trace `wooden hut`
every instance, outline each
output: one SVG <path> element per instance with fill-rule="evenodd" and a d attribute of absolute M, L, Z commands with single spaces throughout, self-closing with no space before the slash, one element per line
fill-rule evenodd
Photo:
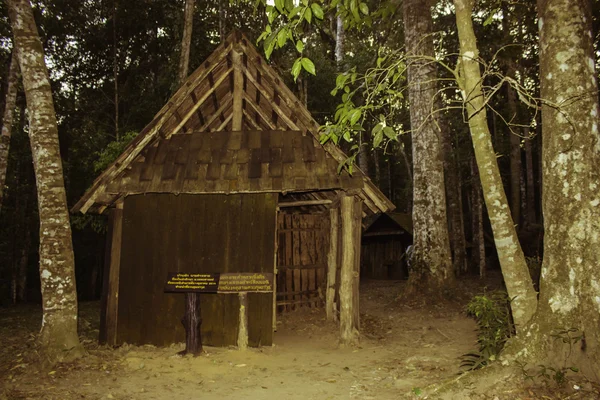
<path fill-rule="evenodd" d="M 277 296 L 283 308 L 319 303 L 319 294 L 327 300 L 328 315 L 333 318 L 339 312 L 342 342 L 353 341 L 358 328 L 358 281 L 361 217 L 392 209 L 393 205 L 361 171 L 336 173 L 338 165 L 348 157 L 332 143 L 319 144 L 319 125 L 243 34 L 234 31 L 186 81 L 119 157 L 98 178 L 73 208 L 73 212 L 109 213 L 110 221 L 102 315 L 101 340 L 112 345 L 124 343 L 164 345 L 184 340 L 180 319 L 184 311 L 183 295 L 164 291 L 167 274 L 175 272 L 205 273 L 212 272 L 264 272 L 277 274 Z M 208 345 L 235 345 L 240 336 L 240 299 L 234 294 L 201 294 L 202 339 Z M 275 293 L 249 293 L 244 310 L 248 316 L 247 338 L 251 346 L 270 345 L 275 324 Z M 311 240 L 314 254 L 305 254 Z"/>
<path fill-rule="evenodd" d="M 395 280 L 408 278 L 408 267 L 406 257 L 406 249 L 412 242 L 412 218 L 410 214 L 391 212 L 370 216 L 365 219 L 361 247 L 361 278 L 378 279 L 391 279 Z"/>

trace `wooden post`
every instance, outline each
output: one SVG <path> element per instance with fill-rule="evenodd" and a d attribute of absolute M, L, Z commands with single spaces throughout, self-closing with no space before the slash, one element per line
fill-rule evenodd
<path fill-rule="evenodd" d="M 335 301 L 336 286 L 337 284 L 336 279 L 338 260 L 338 242 L 339 220 L 339 208 L 333 208 L 329 210 L 330 216 L 330 238 L 327 265 L 327 278 L 326 301 L 326 310 L 327 320 L 332 321 L 337 320 L 337 311 Z"/>
<path fill-rule="evenodd" d="M 277 283 L 278 273 L 277 264 L 278 244 L 279 240 L 278 239 L 279 235 L 278 231 L 279 209 L 278 207 L 275 213 L 275 217 L 274 224 L 275 222 L 274 248 L 274 258 L 273 262 L 274 266 L 273 277 L 273 309 L 272 326 L 273 332 L 277 330 Z"/>
<path fill-rule="evenodd" d="M 182 320 L 182 324 L 184 325 L 186 332 L 186 349 L 179 353 L 182 355 L 189 354 L 196 356 L 202 353 L 201 325 L 202 321 L 201 316 L 201 310 L 200 297 L 199 293 L 191 292 L 186 292 L 185 297 L 186 303 L 185 314 Z"/>
<path fill-rule="evenodd" d="M 355 345 L 358 341 L 358 326 L 357 322 L 358 308 L 357 300 L 358 298 L 357 287 L 358 275 L 356 271 L 356 264 L 358 248 L 361 242 L 356 240 L 357 236 L 355 230 L 359 228 L 356 224 L 356 200 L 354 196 L 347 195 L 341 198 L 342 242 L 342 253 L 340 283 L 340 339 L 342 345 Z"/>
<path fill-rule="evenodd" d="M 248 318 L 247 309 L 248 303 L 247 292 L 241 292 L 238 294 L 240 304 L 239 317 L 239 321 L 238 340 L 237 342 L 239 350 L 246 350 L 248 346 Z"/>
<path fill-rule="evenodd" d="M 233 108 L 232 113 L 233 117 L 232 122 L 232 131 L 242 131 L 243 105 L 243 73 L 240 53 L 235 47 L 231 52 L 232 58 L 234 79 L 233 98 Z"/>
<path fill-rule="evenodd" d="M 106 337 L 106 344 L 112 346 L 117 345 L 118 308 L 119 281 L 120 271 L 123 219 L 123 200 L 121 199 L 116 204 L 115 208 L 111 211 L 112 233 L 111 238 L 110 265 L 108 274 L 108 285 L 106 289 L 107 296 L 106 299 L 106 317 L 105 321 Z"/>

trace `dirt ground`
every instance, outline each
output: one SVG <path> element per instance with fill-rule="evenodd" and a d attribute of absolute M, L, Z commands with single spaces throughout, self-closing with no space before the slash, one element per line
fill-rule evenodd
<path fill-rule="evenodd" d="M 274 346 L 239 351 L 234 348 L 205 347 L 205 355 L 196 358 L 175 355 L 184 348 L 183 342 L 164 348 L 125 345 L 115 349 L 97 345 L 99 318 L 99 302 L 81 303 L 80 308 L 80 325 L 81 337 L 89 356 L 76 362 L 49 369 L 40 364 L 36 341 L 41 318 L 40 308 L 32 305 L 0 309 L 0 399 L 273 399 L 277 400 L 310 399 L 395 399 L 416 392 L 430 384 L 454 377 L 459 373 L 460 356 L 476 349 L 475 322 L 465 315 L 464 307 L 470 296 L 480 292 L 485 284 L 474 278 L 454 302 L 435 305 L 419 302 L 399 301 L 398 296 L 407 284 L 403 281 L 370 281 L 361 283 L 361 346 L 354 348 L 339 348 L 337 326 L 327 322 L 322 309 L 302 309 L 279 316 Z M 512 398 L 548 398 L 523 389 L 523 395 Z"/>

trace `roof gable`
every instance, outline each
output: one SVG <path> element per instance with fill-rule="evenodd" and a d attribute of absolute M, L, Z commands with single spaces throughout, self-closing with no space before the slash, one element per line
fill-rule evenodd
<path fill-rule="evenodd" d="M 196 139 L 180 137 L 193 133 L 194 137 L 208 132 L 235 131 L 294 131 L 311 140 L 314 148 L 319 149 L 336 164 L 345 161 L 347 157 L 337 146 L 330 142 L 323 145 L 319 143 L 319 125 L 277 74 L 264 60 L 248 39 L 239 32 L 234 32 L 217 48 L 197 70 L 193 72 L 166 104 L 115 161 L 96 180 L 71 211 L 85 213 L 89 210 L 101 213 L 119 198 L 128 194 L 159 191 L 178 191 L 167 183 L 169 174 L 163 164 L 160 173 L 162 184 L 142 184 L 141 168 L 152 149 L 186 139 L 191 146 Z M 315 189 L 338 189 L 361 188 L 358 194 L 363 200 L 366 210 L 372 212 L 383 212 L 393 209 L 393 205 L 359 169 L 355 168 L 352 178 L 344 171 L 337 177 L 338 185 L 329 184 Z M 297 184 L 293 190 L 313 189 L 312 185 Z M 137 187 L 131 187 L 133 175 L 138 177 Z M 205 165 L 222 165 L 211 160 Z M 322 167 L 324 172 L 331 164 L 324 163 Z M 186 192 L 182 182 L 178 192 Z M 170 164 L 174 169 L 178 163 L 174 162 Z M 299 167 L 300 172 L 308 167 Z M 153 158 L 152 165 L 158 165 Z M 158 174 L 155 167 L 152 174 Z M 355 183 L 358 178 L 362 184 Z M 277 190 L 276 185 L 270 190 Z M 308 159 L 304 163 L 313 162 Z"/>

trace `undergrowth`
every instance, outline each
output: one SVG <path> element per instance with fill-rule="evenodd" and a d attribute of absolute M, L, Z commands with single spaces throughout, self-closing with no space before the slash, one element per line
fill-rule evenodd
<path fill-rule="evenodd" d="M 467 305 L 467 314 L 475 319 L 478 327 L 477 339 L 479 347 L 477 351 L 472 352 L 465 354 L 461 357 L 461 367 L 470 370 L 478 369 L 495 360 L 497 356 L 503 348 L 506 342 L 514 333 L 514 325 L 512 321 L 510 307 L 510 300 L 506 292 L 501 290 L 497 290 L 474 297 Z"/>

